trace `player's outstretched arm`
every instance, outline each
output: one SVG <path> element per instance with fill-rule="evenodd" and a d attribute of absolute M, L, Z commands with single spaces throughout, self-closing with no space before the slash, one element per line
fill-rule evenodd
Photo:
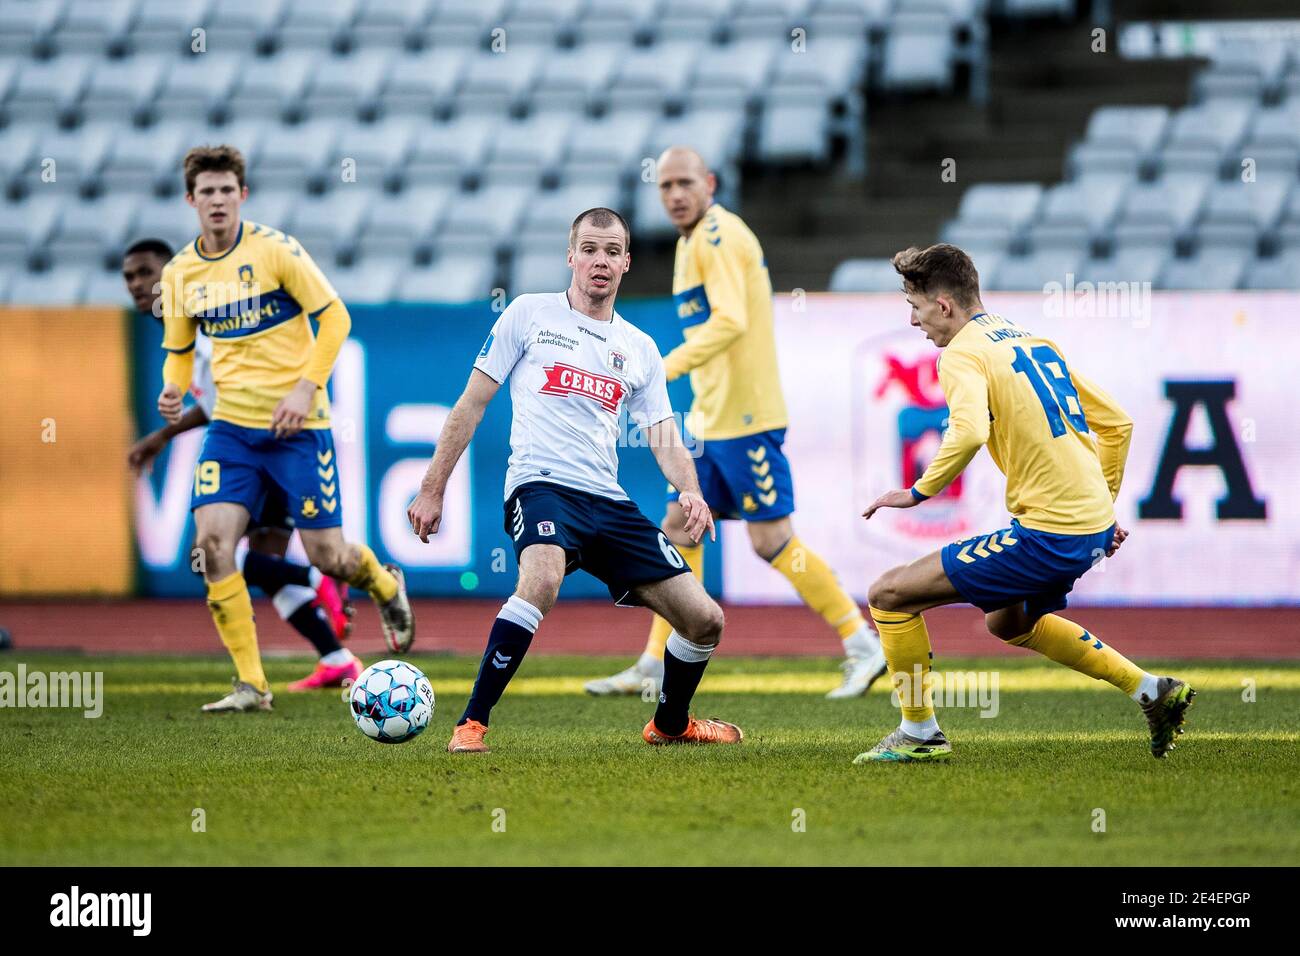
<path fill-rule="evenodd" d="M 676 419 L 671 417 L 645 427 L 651 449 L 663 475 L 680 493 L 678 501 L 683 510 L 686 533 L 697 544 L 707 530 L 711 540 L 716 540 L 716 532 L 711 510 L 702 496 L 693 459 L 681 440 Z"/>
<path fill-rule="evenodd" d="M 135 473 L 150 470 L 152 461 L 175 436 L 207 424 L 208 420 L 201 406 L 194 405 L 182 414 L 179 421 L 174 424 L 169 424 L 146 435 L 133 445 L 128 453 L 128 464 Z"/>
<path fill-rule="evenodd" d="M 421 484 L 420 491 L 408 508 L 408 517 L 414 533 L 427 543 L 428 535 L 437 533 L 441 521 L 443 497 L 449 478 L 480 422 L 487 406 L 500 387 L 499 383 L 475 368 L 464 391 L 448 416 L 438 437 L 436 450 Z"/>

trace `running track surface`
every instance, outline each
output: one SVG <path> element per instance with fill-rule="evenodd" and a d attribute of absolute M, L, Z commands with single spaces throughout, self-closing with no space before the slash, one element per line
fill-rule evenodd
<path fill-rule="evenodd" d="M 12 634 L 15 651 L 72 650 L 90 653 L 224 654 L 203 599 L 48 602 L 0 602 L 0 626 Z M 1256 608 L 1108 608 L 1071 608 L 1068 616 L 1130 656 L 1154 658 L 1300 659 L 1300 607 Z M 530 652 L 539 653 L 635 656 L 641 649 L 652 617 L 645 609 L 618 609 L 605 602 L 562 602 L 546 617 Z M 720 655 L 839 655 L 840 644 L 828 627 L 803 606 L 729 606 Z M 416 652 L 480 654 L 500 602 L 481 600 L 416 600 Z M 970 607 L 939 608 L 925 614 L 936 655 L 981 655 L 1026 652 L 1006 647 L 984 630 L 982 614 Z M 309 645 L 278 617 L 267 599 L 254 601 L 261 649 L 277 653 L 310 653 Z M 364 595 L 357 603 L 356 629 L 349 645 L 365 658 L 384 654 L 377 613 Z"/>

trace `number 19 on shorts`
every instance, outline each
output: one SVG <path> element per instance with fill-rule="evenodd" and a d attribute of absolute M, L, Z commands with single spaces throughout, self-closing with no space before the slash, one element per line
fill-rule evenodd
<path fill-rule="evenodd" d="M 220 463 L 216 461 L 201 461 L 196 465 L 194 480 L 194 496 L 199 496 L 213 494 L 220 490 Z"/>

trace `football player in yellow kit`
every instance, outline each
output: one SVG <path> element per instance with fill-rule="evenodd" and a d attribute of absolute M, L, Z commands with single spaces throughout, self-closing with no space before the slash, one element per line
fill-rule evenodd
<path fill-rule="evenodd" d="M 1172 749 L 1194 691 L 1183 681 L 1146 672 L 1085 629 L 1054 613 L 1065 608 L 1074 582 L 1099 561 L 1116 553 L 1128 535 L 1116 522 L 1113 504 L 1121 486 L 1133 422 L 1107 394 L 1068 366 L 1059 346 L 983 308 L 978 275 L 971 258 L 955 245 L 939 244 L 923 250 L 910 248 L 893 257 L 911 308 L 911 324 L 942 350 L 938 374 L 949 407 L 949 423 L 935 458 L 912 488 L 886 492 L 863 513 L 868 520 L 882 508 L 911 508 L 939 493 L 959 475 L 983 445 L 1007 479 L 1006 500 L 1011 526 L 961 541 L 884 574 L 869 589 L 870 610 L 878 628 L 902 710 L 902 724 L 854 762 L 935 760 L 950 757 L 952 748 L 935 719 L 930 677 L 931 651 L 923 610 L 964 601 L 984 610 L 989 631 L 1009 644 L 1025 647 L 1088 676 L 1108 682 L 1138 702 L 1149 723 L 1151 753 L 1159 759 Z"/>
<path fill-rule="evenodd" d="M 232 693 L 202 709 L 209 712 L 271 710 L 272 697 L 261 663 L 248 587 L 235 562 L 235 546 L 274 485 L 286 498 L 308 558 L 322 572 L 369 592 L 379 608 L 384 635 L 391 650 L 406 651 L 414 635 L 414 624 L 400 568 L 382 565 L 367 545 L 345 542 L 326 384 L 351 324 L 346 307 L 309 255 L 292 237 L 264 225 L 240 220 L 240 206 L 247 196 L 244 158 L 231 146 L 190 149 L 183 162 L 187 202 L 197 210 L 201 234 L 167 263 L 161 278 L 165 360 L 158 410 L 170 424 L 181 421 L 182 396 L 190 388 L 198 327 L 212 342 L 211 367 L 218 398 L 195 472 L 191 501 L 212 618 L 238 670 Z M 309 318 L 317 321 L 320 334 L 313 335 Z"/>
<path fill-rule="evenodd" d="M 744 519 L 754 552 L 789 580 L 798 594 L 839 636 L 844 646 L 843 680 L 828 698 L 860 697 L 887 670 L 879 639 L 827 563 L 797 537 L 790 518 L 795 508 L 791 470 L 782 449 L 788 419 L 777 364 L 770 277 L 760 243 L 742 220 L 713 200 L 718 182 L 697 151 L 673 146 L 659 157 L 656 175 L 661 199 L 679 233 L 672 289 L 685 341 L 664 358 L 668 382 L 689 374 L 694 397 L 686 428 L 703 447 L 696 463 L 701 487 L 717 518 Z M 656 615 L 644 652 L 634 665 L 614 676 L 587 683 L 586 690 L 595 695 L 636 694 L 657 687 L 662 672 L 664 648 L 673 629 Z M 701 580 L 703 576 L 703 544 L 689 540 L 675 489 L 670 489 L 662 530 Z"/>

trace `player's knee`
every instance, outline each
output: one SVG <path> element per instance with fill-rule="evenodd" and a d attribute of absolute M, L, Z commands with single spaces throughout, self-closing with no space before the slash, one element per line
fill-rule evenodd
<path fill-rule="evenodd" d="M 714 645 L 719 644 L 725 624 L 725 618 L 722 609 L 716 602 L 710 601 L 707 607 L 701 609 L 685 626 L 685 633 L 679 632 L 683 638 L 697 644 Z"/>
<path fill-rule="evenodd" d="M 355 569 L 349 568 L 350 547 L 345 543 L 321 542 L 311 547 L 308 556 L 312 564 L 324 575 L 344 579 L 350 577 L 350 572 Z"/>
<path fill-rule="evenodd" d="M 986 627 L 992 635 L 1003 641 L 1013 641 L 1023 635 L 1024 629 L 1019 621 L 990 617 L 986 621 Z"/>
<path fill-rule="evenodd" d="M 210 531 L 198 535 L 195 544 L 202 560 L 201 568 L 208 579 L 213 580 L 226 576 L 235 570 L 235 544 L 218 533 Z"/>
<path fill-rule="evenodd" d="M 883 611 L 900 611 L 905 601 L 905 597 L 901 584 L 901 579 L 896 571 L 892 570 L 883 574 L 875 580 L 871 586 L 868 593 L 869 602 L 871 606 Z"/>
<path fill-rule="evenodd" d="M 517 588 L 516 594 L 535 607 L 544 615 L 552 609 L 557 599 L 564 577 L 563 573 L 550 568 L 536 569 L 525 578 L 521 579 Z"/>

